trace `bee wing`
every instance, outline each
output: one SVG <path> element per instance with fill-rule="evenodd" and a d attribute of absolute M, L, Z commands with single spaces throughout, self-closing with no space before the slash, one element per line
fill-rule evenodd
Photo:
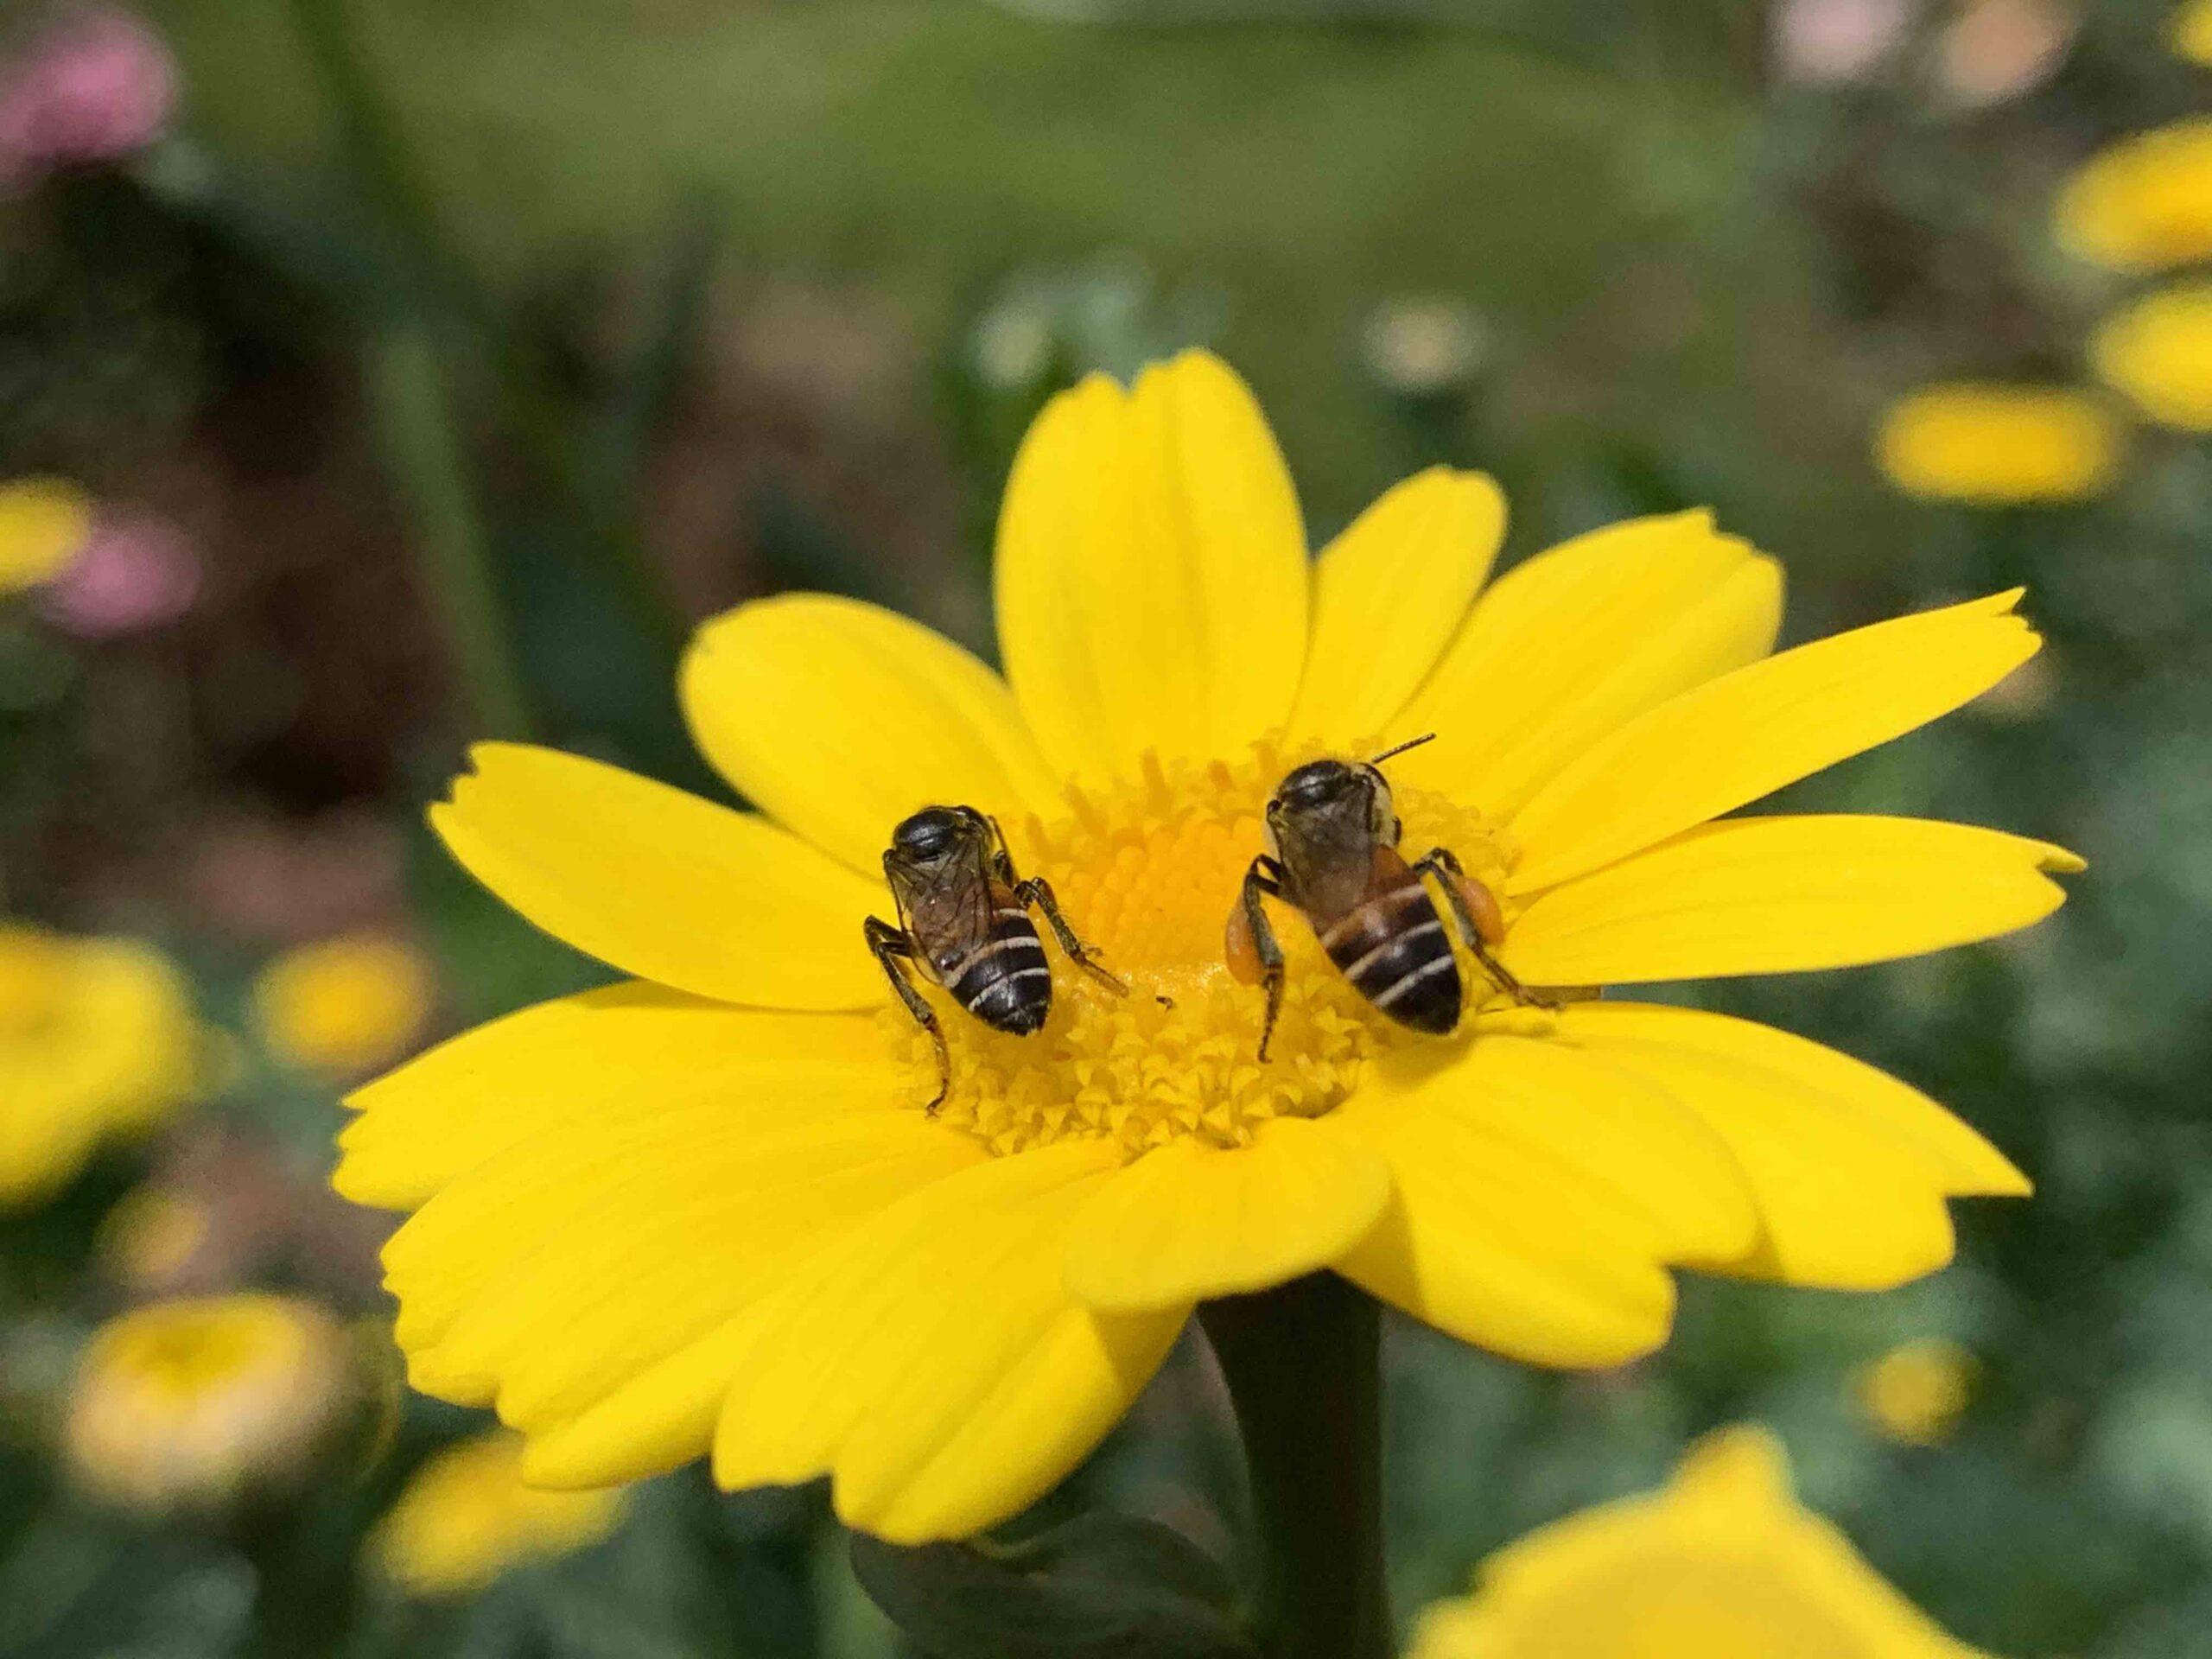
<path fill-rule="evenodd" d="M 989 942 L 995 907 L 990 879 L 979 858 L 973 865 L 964 864 L 935 880 L 910 888 L 906 894 L 912 929 L 933 970 L 940 971 Z"/>
<path fill-rule="evenodd" d="M 1410 874 L 1407 863 L 1395 849 L 1377 842 L 1363 845 L 1326 845 L 1300 849 L 1305 855 L 1299 874 L 1299 900 L 1317 931 L 1324 931 L 1367 902 L 1403 885 Z"/>

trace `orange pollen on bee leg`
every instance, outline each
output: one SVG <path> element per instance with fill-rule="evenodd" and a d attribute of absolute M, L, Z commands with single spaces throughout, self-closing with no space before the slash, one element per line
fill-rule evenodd
<path fill-rule="evenodd" d="M 1485 944 L 1494 946 L 1503 941 L 1505 930 L 1503 915 L 1498 900 L 1490 887 L 1465 874 L 1446 874 L 1446 878 L 1459 894 L 1474 923 L 1478 933 Z"/>
<path fill-rule="evenodd" d="M 1240 892 L 1238 899 L 1233 903 L 1224 931 L 1224 963 L 1230 976 L 1239 983 L 1249 986 L 1263 984 L 1266 969 Z"/>
<path fill-rule="evenodd" d="M 1305 919 L 1279 899 L 1263 899 L 1264 912 L 1287 957 L 1283 1003 L 1268 1065 L 1256 1059 L 1263 1009 L 1257 947 L 1241 913 L 1242 881 L 1262 842 L 1264 803 L 1285 773 L 1318 751 L 1262 744 L 1241 763 L 1147 760 L 1138 781 L 1115 791 L 1071 789 L 1063 817 L 1005 823 L 1020 874 L 1047 880 L 1073 930 L 1130 988 L 1123 998 L 1072 966 L 1045 934 L 1053 973 L 1053 1010 L 1041 1031 L 1020 1037 L 990 1030 L 937 989 L 927 990 L 951 1051 L 951 1084 L 938 1116 L 999 1153 L 1016 1152 L 1073 1136 L 1111 1139 L 1130 1156 L 1185 1135 L 1233 1147 L 1272 1116 L 1325 1115 L 1349 1096 L 1376 1055 L 1413 1044 L 1464 1039 L 1421 1037 L 1376 1014 L 1325 957 Z M 1458 855 L 1491 916 L 1512 853 L 1500 829 L 1481 814 L 1414 789 L 1395 791 L 1409 859 L 1440 845 Z M 938 1088 L 934 1051 L 901 1007 L 883 1013 L 885 1033 L 910 1063 L 912 1102 L 918 1109 Z"/>

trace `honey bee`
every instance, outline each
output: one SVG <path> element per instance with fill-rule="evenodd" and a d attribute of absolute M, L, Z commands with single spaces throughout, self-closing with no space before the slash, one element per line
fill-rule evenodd
<path fill-rule="evenodd" d="M 1128 986 L 1098 963 L 1065 918 L 1050 887 L 1042 878 L 1019 879 L 996 822 L 970 806 L 930 806 L 904 819 L 895 829 L 882 863 L 899 918 L 896 927 L 872 915 L 864 921 L 864 938 L 899 998 L 934 1042 L 940 1085 L 926 1110 L 934 1116 L 950 1090 L 950 1052 L 936 1013 L 909 977 L 908 963 L 930 982 L 945 988 L 970 1014 L 995 1030 L 1022 1036 L 1040 1029 L 1051 1008 L 1053 976 L 1029 909 L 1040 911 L 1068 958 L 1116 995 L 1127 995 Z"/>
<path fill-rule="evenodd" d="M 1331 959 L 1359 993 L 1382 1014 L 1414 1030 L 1441 1035 L 1456 1028 L 1463 1008 L 1462 976 L 1426 878 L 1436 879 L 1467 950 L 1499 989 L 1520 1001 L 1550 1005 L 1550 999 L 1528 991 L 1491 954 L 1503 936 L 1503 914 L 1489 888 L 1466 874 L 1450 849 L 1436 847 L 1409 865 L 1397 850 L 1403 830 L 1379 762 L 1433 739 L 1432 733 L 1396 746 L 1365 761 L 1319 759 L 1290 771 L 1271 797 L 1264 813 L 1267 851 L 1252 861 L 1226 930 L 1226 959 L 1231 973 L 1243 982 L 1264 984 L 1268 1001 L 1258 1057 L 1264 1062 L 1283 997 L 1284 957 L 1261 902 L 1262 895 L 1280 898 L 1302 913 Z"/>

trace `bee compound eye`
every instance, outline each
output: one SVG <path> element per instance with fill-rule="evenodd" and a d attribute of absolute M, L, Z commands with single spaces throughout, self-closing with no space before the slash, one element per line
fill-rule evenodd
<path fill-rule="evenodd" d="M 1274 804 L 1287 810 L 1316 810 L 1340 798 L 1357 777 L 1343 761 L 1325 759 L 1304 764 L 1289 773 L 1279 788 Z"/>
<path fill-rule="evenodd" d="M 968 829 L 958 810 L 933 806 L 914 814 L 902 822 L 893 832 L 893 846 L 907 858 L 924 861 L 939 857 L 957 845 Z"/>

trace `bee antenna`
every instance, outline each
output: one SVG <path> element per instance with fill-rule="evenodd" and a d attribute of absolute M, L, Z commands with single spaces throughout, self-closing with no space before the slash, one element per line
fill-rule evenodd
<path fill-rule="evenodd" d="M 1370 758 L 1365 764 L 1376 766 L 1383 761 L 1405 752 L 1434 741 L 1437 734 L 1432 732 L 1401 742 Z"/>

